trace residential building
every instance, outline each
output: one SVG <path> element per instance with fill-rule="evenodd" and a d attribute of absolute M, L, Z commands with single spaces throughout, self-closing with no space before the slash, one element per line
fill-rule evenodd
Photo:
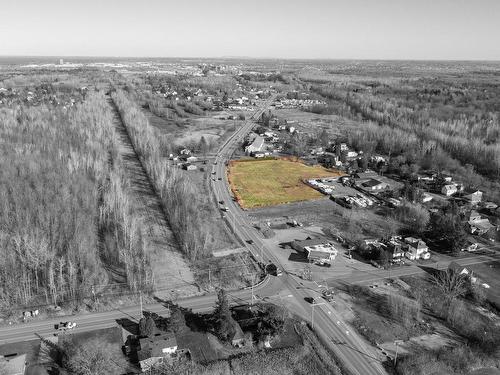
<path fill-rule="evenodd" d="M 491 224 L 488 218 L 481 218 L 477 219 L 476 217 L 476 219 L 468 221 L 469 226 L 471 234 L 482 235 L 486 234 L 487 232 L 496 227 L 492 224 Z"/>
<path fill-rule="evenodd" d="M 477 278 L 473 276 L 473 272 L 466 267 L 459 265 L 457 262 L 453 261 L 449 263 L 448 269 L 449 269 L 459 274 L 459 275 L 463 275 L 471 278 L 471 282 L 475 283 L 477 282 Z"/>
<path fill-rule="evenodd" d="M 444 185 L 441 190 L 442 194 L 446 196 L 451 196 L 456 193 L 457 193 L 458 189 L 457 185 L 455 184 L 446 184 L 448 185 Z"/>
<path fill-rule="evenodd" d="M 139 347 L 137 352 L 139 363 L 143 372 L 147 371 L 154 365 L 162 362 L 177 352 L 177 341 L 174 334 L 170 333 L 159 333 L 152 336 L 139 339 Z"/>
<path fill-rule="evenodd" d="M 252 155 L 253 153 L 262 151 L 264 146 L 264 138 L 260 136 L 256 136 L 251 144 L 246 147 L 245 150 L 246 154 L 248 155 Z"/>
<path fill-rule="evenodd" d="M 470 214 L 469 215 L 469 222 L 480 220 L 482 218 L 480 214 L 475 210 L 471 210 Z"/>
<path fill-rule="evenodd" d="M 412 237 L 406 237 L 404 240 L 408 247 L 408 248 L 405 254 L 406 257 L 411 260 L 426 259 L 430 259 L 430 254 L 429 249 L 425 242 L 420 239 Z"/>
<path fill-rule="evenodd" d="M 365 189 L 366 190 L 373 191 L 377 191 L 381 190 L 386 189 L 388 188 L 388 184 L 385 183 L 376 179 L 372 178 L 368 180 L 361 183 L 361 187 Z"/>
<path fill-rule="evenodd" d="M 400 237 L 393 237 L 385 244 L 387 245 L 386 250 L 394 261 L 399 260 L 403 257 L 405 253 L 404 248 L 405 250 L 405 244 L 401 241 Z"/>
<path fill-rule="evenodd" d="M 476 205 L 482 201 L 483 193 L 479 190 L 464 196 L 464 200 L 465 199 L 471 203 L 472 205 Z"/>

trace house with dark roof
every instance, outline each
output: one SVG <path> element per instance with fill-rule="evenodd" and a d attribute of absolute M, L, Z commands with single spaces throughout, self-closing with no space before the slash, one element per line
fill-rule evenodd
<path fill-rule="evenodd" d="M 361 185 L 364 189 L 372 191 L 377 190 L 382 190 L 387 188 L 388 186 L 387 184 L 376 179 L 370 178 L 370 179 L 361 183 Z"/>
<path fill-rule="evenodd" d="M 142 371 L 147 371 L 154 365 L 162 362 L 166 359 L 169 359 L 172 355 L 176 353 L 178 347 L 177 345 L 177 341 L 174 334 L 169 332 L 165 332 L 161 333 L 158 333 L 152 336 L 140 338 L 139 341 L 139 345 L 137 349 L 137 354 L 140 366 Z"/>

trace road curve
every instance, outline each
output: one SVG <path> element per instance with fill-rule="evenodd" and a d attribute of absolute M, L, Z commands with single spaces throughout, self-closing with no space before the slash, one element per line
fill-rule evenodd
<path fill-rule="evenodd" d="M 215 177 L 212 181 L 212 187 L 217 201 L 224 201 L 224 205 L 228 210 L 224 213 L 226 221 L 236 236 L 253 255 L 256 259 L 265 263 L 272 262 L 283 269 L 283 266 L 270 248 L 261 240 L 261 236 L 254 227 L 246 214 L 233 199 L 226 173 L 226 166 L 239 143 L 256 124 L 252 121 L 246 121 L 219 149 L 212 170 Z M 314 312 L 315 323 L 314 327 L 326 345 L 332 349 L 344 367 L 353 375 L 370 375 L 387 374 L 380 361 L 376 359 L 372 348 L 361 339 L 356 332 L 345 323 L 341 319 L 330 305 L 317 305 Z M 303 282 L 285 271 L 280 278 L 284 286 L 295 299 L 300 308 L 297 314 L 302 315 L 304 310 L 308 314 L 312 313 L 312 306 L 304 298 L 314 296 L 309 288 L 302 288 Z M 253 119 L 258 119 L 275 98 L 273 96 L 254 114 Z"/>

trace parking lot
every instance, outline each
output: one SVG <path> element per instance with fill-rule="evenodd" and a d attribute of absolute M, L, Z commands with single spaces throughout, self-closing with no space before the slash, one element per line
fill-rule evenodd
<path fill-rule="evenodd" d="M 324 235 L 320 227 L 311 226 L 307 227 L 300 227 L 278 230 L 274 230 L 275 234 L 272 238 L 262 239 L 269 247 L 275 249 L 275 253 L 284 267 L 284 270 L 298 276 L 302 276 L 307 268 L 310 268 L 313 280 L 318 282 L 335 277 L 343 277 L 351 275 L 352 272 L 362 270 L 373 270 L 373 266 L 349 258 L 347 250 L 338 242 L 330 240 L 338 251 L 338 255 L 331 263 L 331 267 L 322 266 L 313 264 L 309 264 L 305 255 L 291 248 L 290 243 L 295 240 L 303 240 L 309 237 L 313 238 Z"/>

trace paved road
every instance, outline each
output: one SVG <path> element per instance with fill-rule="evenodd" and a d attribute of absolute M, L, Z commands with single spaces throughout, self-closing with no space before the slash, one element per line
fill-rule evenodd
<path fill-rule="evenodd" d="M 309 288 L 304 287 L 304 282 L 285 272 L 280 278 L 283 285 L 296 300 L 296 308 L 294 312 L 304 317 L 314 314 L 315 325 L 314 327 L 325 343 L 334 351 L 344 367 L 352 374 L 367 375 L 386 374 L 381 364 L 375 357 L 374 351 L 338 316 L 331 306 L 324 304 L 312 305 L 303 298 L 314 296 L 319 303 L 323 302 L 319 296 Z M 265 263 L 271 262 L 282 268 L 279 260 L 274 254 L 273 250 L 262 242 L 260 235 L 252 225 L 251 221 L 246 214 L 233 199 L 229 186 L 226 173 L 226 165 L 234 151 L 241 141 L 254 125 L 253 121 L 247 121 L 221 146 L 212 169 L 215 174 L 215 179 L 211 181 L 217 201 L 225 201 L 222 206 L 226 207 L 225 218 L 235 234 L 255 257 L 257 259 Z M 257 119 L 274 98 L 272 96 L 252 118 Z"/>
<path fill-rule="evenodd" d="M 57 318 L 45 320 L 34 320 L 26 323 L 9 326 L 4 326 L 0 328 L 0 345 L 5 344 L 36 339 L 35 333 L 45 337 L 52 335 L 56 332 L 53 326 L 63 321 L 74 321 L 78 324 L 74 331 L 78 332 L 94 330 L 113 327 L 117 325 L 117 320 L 127 318 L 136 322 L 140 317 L 140 305 L 125 307 L 121 309 L 97 313 L 81 314 L 77 316 L 62 316 Z M 212 294 L 208 295 L 200 296 L 179 300 L 174 302 L 185 308 L 189 308 L 196 312 L 208 312 L 212 310 L 215 304 L 216 296 Z M 254 293 L 258 293 L 261 298 L 272 297 L 278 293 L 282 287 L 280 282 L 274 278 L 266 278 L 258 288 L 255 288 Z M 228 293 L 230 302 L 235 305 L 240 305 L 251 301 L 252 289 L 245 289 Z M 168 316 L 168 309 L 164 303 L 159 302 L 152 304 L 146 304 L 142 307 L 145 310 Z"/>
<path fill-rule="evenodd" d="M 351 275 L 343 277 L 331 278 L 327 280 L 329 285 L 335 283 L 369 285 L 385 279 L 404 276 L 419 275 L 425 274 L 428 272 L 424 268 L 432 268 L 442 270 L 446 270 L 452 261 L 464 267 L 482 263 L 486 263 L 500 259 L 498 254 L 492 255 L 477 255 L 461 258 L 452 259 L 445 261 L 415 265 L 396 267 L 388 270 L 372 268 L 374 269 L 369 271 L 363 270 L 354 270 Z"/>
<path fill-rule="evenodd" d="M 293 302 L 290 306 L 294 312 L 305 319 L 310 320 L 314 309 L 314 327 L 317 333 L 336 354 L 338 358 L 351 374 L 367 375 L 386 374 L 380 363 L 374 356 L 373 349 L 368 345 L 346 324 L 329 304 L 324 304 L 315 288 L 314 283 L 305 282 L 285 271 L 282 276 L 267 278 L 262 284 L 254 289 L 254 293 L 263 298 L 287 295 Z M 259 234 L 244 211 L 233 201 L 227 180 L 225 164 L 241 141 L 254 125 L 254 121 L 246 121 L 219 149 L 213 169 L 216 181 L 212 181 L 213 190 L 217 200 L 224 200 L 224 205 L 229 209 L 224 214 L 228 223 L 242 243 L 251 251 L 255 258 L 267 263 L 272 262 L 281 267 L 279 260 L 274 255 L 273 250 L 263 243 Z M 136 320 L 141 313 L 138 305 L 106 312 L 86 314 L 41 321 L 34 321 L 13 326 L 0 327 L 0 344 L 36 339 L 35 332 L 44 336 L 55 334 L 53 326 L 61 321 L 72 320 L 78 323 L 77 331 L 87 331 L 115 326 L 117 319 L 127 318 Z M 424 272 L 421 268 L 413 266 L 389 271 L 373 269 L 373 272 L 359 271 L 341 280 L 350 283 L 369 283 L 389 277 L 415 274 Z M 206 295 L 175 301 L 184 307 L 191 308 L 196 312 L 208 312 L 214 307 L 215 295 Z M 250 302 L 252 290 L 242 290 L 229 293 L 233 304 Z M 457 260 L 460 265 L 467 265 L 489 261 L 490 257 L 478 256 Z M 169 314 L 163 303 L 144 305 L 144 309 L 161 314 Z M 271 97 L 252 118 L 256 119 L 268 107 L 275 97 Z M 313 296 L 318 305 L 308 304 L 303 298 Z M 447 263 L 434 265 L 438 268 L 446 268 Z"/>

